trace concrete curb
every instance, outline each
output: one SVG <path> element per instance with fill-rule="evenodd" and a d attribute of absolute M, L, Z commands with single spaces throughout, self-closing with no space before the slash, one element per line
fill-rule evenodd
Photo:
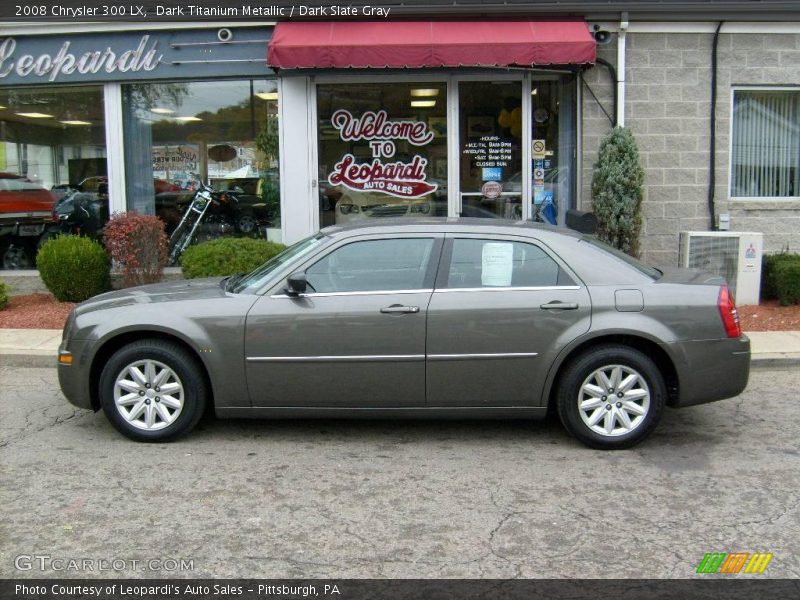
<path fill-rule="evenodd" d="M 800 354 L 782 354 L 778 355 L 771 355 L 755 356 L 751 357 L 751 369 L 786 369 L 800 365 Z"/>
<path fill-rule="evenodd" d="M 55 353 L 51 354 L 33 354 L 11 353 L 0 353 L 0 367 L 15 367 L 38 368 L 47 368 L 51 367 L 55 368 L 57 365 L 57 358 Z"/>

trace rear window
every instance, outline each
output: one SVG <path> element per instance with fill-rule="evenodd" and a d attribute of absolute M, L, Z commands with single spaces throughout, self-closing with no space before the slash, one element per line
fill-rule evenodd
<path fill-rule="evenodd" d="M 602 250 L 618 259 L 654 280 L 658 279 L 664 274 L 658 269 L 646 264 L 627 254 L 594 237 L 588 236 L 584 236 L 582 240 Z"/>

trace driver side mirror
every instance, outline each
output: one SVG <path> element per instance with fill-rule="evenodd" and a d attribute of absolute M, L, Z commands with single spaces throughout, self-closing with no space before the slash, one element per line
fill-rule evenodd
<path fill-rule="evenodd" d="M 297 272 L 288 276 L 287 281 L 287 287 L 285 291 L 287 295 L 295 297 L 305 293 L 307 289 L 307 281 L 306 274 L 301 272 Z"/>

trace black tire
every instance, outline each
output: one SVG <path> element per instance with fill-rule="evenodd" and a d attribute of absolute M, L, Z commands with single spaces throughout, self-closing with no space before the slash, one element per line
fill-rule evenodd
<path fill-rule="evenodd" d="M 587 446 L 597 449 L 613 450 L 629 448 L 640 442 L 650 435 L 659 422 L 666 402 L 667 392 L 663 376 L 654 362 L 645 354 L 633 348 L 622 345 L 603 345 L 589 350 L 573 359 L 562 374 L 557 389 L 556 402 L 560 420 L 568 432 Z M 594 377 L 601 372 L 613 380 L 613 367 L 620 367 L 620 380 L 625 381 L 628 375 L 635 374 L 640 379 L 633 379 L 635 387 L 627 392 L 603 390 L 597 400 L 600 412 L 591 405 L 582 410 L 579 406 L 583 400 L 591 401 L 601 379 Z M 629 410 L 645 410 L 643 415 L 634 414 L 631 420 Z M 633 426 L 629 428 L 623 423 L 623 414 Z M 595 416 L 600 420 L 591 426 L 589 421 Z M 592 389 L 591 393 L 582 391 L 585 384 Z M 605 433 L 607 423 L 612 431 Z M 593 426 L 605 430 L 601 434 Z M 641 399 L 634 398 L 647 392 Z"/>
<path fill-rule="evenodd" d="M 2 256 L 2 268 L 8 270 L 35 269 L 35 257 L 36 253 L 35 246 L 28 242 L 22 242 L 18 240 L 14 240 L 9 245 L 4 248 Z"/>
<path fill-rule="evenodd" d="M 239 234 L 250 235 L 257 231 L 258 227 L 258 222 L 254 215 L 250 212 L 246 212 L 239 215 L 236 222 L 236 228 Z"/>
<path fill-rule="evenodd" d="M 176 265 L 185 248 L 183 248 L 184 244 L 188 247 L 187 239 L 190 234 L 190 230 L 186 229 L 185 231 L 181 231 L 178 237 L 176 237 L 174 244 L 171 245 L 169 254 L 168 265 L 172 266 Z"/>
<path fill-rule="evenodd" d="M 192 354 L 179 345 L 165 340 L 147 339 L 129 344 L 114 353 L 103 369 L 99 383 L 99 394 L 101 405 L 106 416 L 114 427 L 124 435 L 136 441 L 149 442 L 168 442 L 185 435 L 193 429 L 203 414 L 209 394 L 201 365 Z M 153 361 L 167 367 L 175 375 L 175 379 L 166 379 L 164 386 L 170 381 L 176 381 L 183 387 L 180 396 L 182 407 L 173 421 L 167 424 L 157 413 L 155 417 L 160 422 L 153 424 L 161 428 L 147 429 L 144 423 L 137 427 L 126 419 L 118 408 L 115 399 L 115 390 L 117 378 L 131 366 L 143 361 Z M 143 400 L 149 400 L 155 413 L 155 401 L 161 401 L 160 397 L 150 398 L 146 396 Z M 165 397 L 165 404 L 160 408 L 171 414 L 166 402 Z M 177 399 L 164 395 L 173 401 Z M 159 388 L 153 388 L 153 394 Z"/>

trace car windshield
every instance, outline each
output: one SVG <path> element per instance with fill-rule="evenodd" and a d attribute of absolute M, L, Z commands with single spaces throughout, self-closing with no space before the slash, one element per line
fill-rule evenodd
<path fill-rule="evenodd" d="M 325 238 L 321 233 L 298 242 L 287 248 L 282 252 L 270 259 L 250 273 L 244 276 L 239 280 L 235 284 L 229 291 L 236 293 L 254 292 L 263 286 L 267 281 L 273 272 L 288 262 L 298 258 L 306 254 L 321 244 Z"/>
<path fill-rule="evenodd" d="M 629 255 L 607 244 L 592 236 L 584 236 L 583 240 L 604 251 L 612 255 L 638 270 L 642 273 L 655 280 L 659 279 L 664 274 L 658 269 L 648 265 Z"/>

